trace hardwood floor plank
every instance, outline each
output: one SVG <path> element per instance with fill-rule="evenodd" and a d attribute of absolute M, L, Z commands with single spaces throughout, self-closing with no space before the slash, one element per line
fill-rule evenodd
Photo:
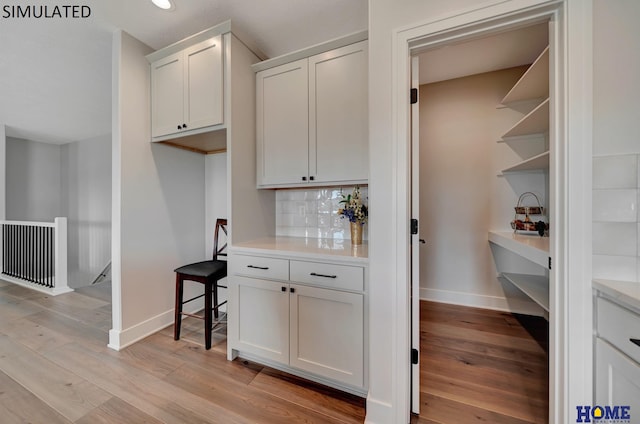
<path fill-rule="evenodd" d="M 248 385 L 264 367 L 262 365 L 247 361 L 242 360 L 226 361 L 226 354 L 221 354 L 220 352 L 208 351 L 202 346 L 188 344 L 182 343 L 182 347 L 173 353 L 185 363 L 199 366 L 204 369 L 214 371 L 220 378 L 239 382 Z"/>
<path fill-rule="evenodd" d="M 166 381 L 172 385 L 203 397 L 211 402 L 238 412 L 250 422 L 269 424 L 304 423 L 324 423 L 328 424 L 344 422 L 339 420 L 279 398 L 268 393 L 238 382 L 233 383 L 219 379 L 215 373 L 190 364 L 185 364 L 167 377 Z"/>
<path fill-rule="evenodd" d="M 107 350 L 104 353 L 128 365 L 158 378 L 162 378 L 166 376 L 182 365 L 183 361 L 179 359 L 174 355 L 161 349 L 156 349 L 155 346 L 149 343 L 136 343 L 119 352 Z"/>
<path fill-rule="evenodd" d="M 532 352 L 528 350 L 514 348 L 510 347 L 498 346 L 492 343 L 488 343 L 474 342 L 458 338 L 443 336 L 431 333 L 428 331 L 421 331 L 421 338 L 428 342 L 430 346 L 437 346 L 454 350 L 479 354 L 498 359 L 503 359 L 525 363 L 531 363 L 546 362 L 547 358 L 546 353 L 540 352 Z"/>
<path fill-rule="evenodd" d="M 64 364 L 75 373 L 90 382 L 113 394 L 145 413 L 161 421 L 171 423 L 215 423 L 220 422 L 238 424 L 251 423 L 234 411 L 217 405 L 154 376 L 128 364 L 112 354 L 98 353 L 74 343 L 62 347 L 48 353 L 49 357 L 58 364 Z"/>
<path fill-rule="evenodd" d="M 0 333 L 6 335 L 15 341 L 34 351 L 41 352 L 61 346 L 73 341 L 73 339 L 43 326 L 31 320 L 27 318 L 16 319 L 8 321 L 0 321 Z"/>
<path fill-rule="evenodd" d="M 60 366 L 56 365 L 40 355 L 11 340 L 6 336 L 0 336 L 0 370 L 41 399 L 69 420 L 74 421 L 109 399 L 111 395 L 107 393 Z"/>
<path fill-rule="evenodd" d="M 250 386 L 257 388 L 285 400 L 307 408 L 312 409 L 347 423 L 363 423 L 364 417 L 365 399 L 329 388 L 270 368 L 265 368 L 251 381 Z"/>
<path fill-rule="evenodd" d="M 28 390 L 23 387 L 8 376 L 0 371 L 0 420 L 4 424 L 42 423 L 51 424 L 70 424 L 72 421 L 66 419 L 60 414 Z"/>
<path fill-rule="evenodd" d="M 480 423 L 503 424 L 531 424 L 531 421 L 523 420 L 480 408 L 468 405 L 427 393 L 423 393 L 421 397 L 421 415 L 437 423 L 444 424 L 465 424 Z"/>
<path fill-rule="evenodd" d="M 545 423 L 548 417 L 548 398 L 543 396 L 529 396 L 514 390 L 507 391 L 495 389 L 487 390 L 486 386 L 476 384 L 450 376 L 446 377 L 431 373 L 424 379 L 422 392 L 468 405 L 524 420 L 532 420 L 537 423 Z"/>
<path fill-rule="evenodd" d="M 0 322 L 5 322 L 21 318 L 40 312 L 42 308 L 27 301 L 16 297 L 5 294 L 1 288 L 0 290 Z"/>
<path fill-rule="evenodd" d="M 473 342 L 494 344 L 498 346 L 536 352 L 543 354 L 546 351 L 532 338 L 524 338 L 505 335 L 478 331 L 470 331 L 469 329 L 443 324 L 437 321 L 429 322 L 428 331 L 433 334 L 457 338 Z"/>
<path fill-rule="evenodd" d="M 112 424 L 119 423 L 152 424 L 162 424 L 162 422 L 156 419 L 118 398 L 112 398 L 80 419 L 76 421 L 76 424 Z"/>
<path fill-rule="evenodd" d="M 40 325 L 46 331 L 52 332 L 68 338 L 85 346 L 90 347 L 95 351 L 102 352 L 107 349 L 108 339 L 108 333 L 104 332 L 97 328 L 83 323 L 82 322 L 57 313 L 53 311 L 45 310 L 35 314 L 31 315 L 25 319 Z"/>

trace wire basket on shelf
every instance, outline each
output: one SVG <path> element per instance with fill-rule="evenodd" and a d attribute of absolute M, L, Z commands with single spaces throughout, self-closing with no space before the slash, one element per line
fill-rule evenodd
<path fill-rule="evenodd" d="M 515 208 L 515 216 L 513 221 L 511 221 L 511 226 L 514 232 L 528 234 L 539 234 L 541 237 L 548 236 L 549 225 L 545 213 L 545 209 L 541 204 L 537 195 L 531 192 L 525 192 L 519 196 L 517 205 Z M 524 200 L 529 197 L 534 197 L 537 203 L 537 206 L 524 206 Z"/>

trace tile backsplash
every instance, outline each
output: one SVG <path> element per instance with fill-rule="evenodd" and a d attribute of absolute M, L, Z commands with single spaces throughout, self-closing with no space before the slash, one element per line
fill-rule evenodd
<path fill-rule="evenodd" d="M 640 201 L 640 155 L 636 154 L 594 157 L 593 162 L 593 277 L 598 278 L 631 281 L 640 281 L 640 213 L 638 209 Z"/>
<path fill-rule="evenodd" d="M 352 194 L 353 186 L 340 187 L 278 190 L 276 194 L 276 236 L 284 236 L 339 239 L 350 239 L 349 221 L 337 214 L 342 194 Z M 364 204 L 368 206 L 368 187 L 361 187 L 360 192 Z M 368 240 L 368 225 L 364 225 L 363 240 Z"/>

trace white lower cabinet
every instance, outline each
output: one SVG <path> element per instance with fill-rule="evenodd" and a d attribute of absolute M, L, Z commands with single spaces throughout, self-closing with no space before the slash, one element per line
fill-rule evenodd
<path fill-rule="evenodd" d="M 239 349 L 258 355 L 267 359 L 285 364 L 289 363 L 289 301 L 288 284 L 266 280 L 242 277 L 237 276 L 233 278 L 232 288 L 237 307 L 237 333 L 235 338 Z"/>
<path fill-rule="evenodd" d="M 337 388 L 365 389 L 365 274 L 362 266 L 308 262 L 253 256 L 231 255 L 232 271 L 230 282 L 229 339 L 230 359 L 239 354 L 250 354 L 252 359 L 263 359 L 272 364 L 281 364 L 283 369 L 327 383 L 335 382 Z M 290 266 L 291 274 L 282 271 L 283 260 Z"/>
<path fill-rule="evenodd" d="M 615 422 L 635 422 L 640 416 L 640 317 L 638 310 L 628 307 L 612 298 L 605 298 L 600 295 L 596 299 L 595 378 L 595 405 L 604 408 L 604 413 L 614 415 L 609 417 L 605 416 L 601 418 L 615 418 L 620 420 Z M 631 421 L 625 420 L 623 408 L 630 407 Z"/>
<path fill-rule="evenodd" d="M 290 300 L 290 352 L 289 361 L 291 366 L 355 386 L 363 386 L 363 333 L 364 329 L 363 314 L 363 295 L 320 288 L 292 284 Z"/>
<path fill-rule="evenodd" d="M 603 407 L 617 407 L 629 406 L 633 417 L 640 414 L 640 365 L 626 356 L 606 342 L 600 339 L 596 339 L 596 383 L 595 387 L 596 397 L 595 405 Z"/>

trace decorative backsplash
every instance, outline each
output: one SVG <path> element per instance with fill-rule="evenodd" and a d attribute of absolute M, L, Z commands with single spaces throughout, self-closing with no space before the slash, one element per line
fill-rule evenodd
<path fill-rule="evenodd" d="M 336 213 L 340 207 L 341 194 L 352 194 L 353 186 L 348 187 L 280 190 L 276 191 L 276 236 L 284 236 L 339 239 L 350 239 L 349 221 Z M 361 187 L 361 195 L 364 204 L 368 206 L 368 187 Z M 368 240 L 368 225 L 365 223 L 363 239 Z"/>
<path fill-rule="evenodd" d="M 640 213 L 638 209 L 640 201 L 640 154 L 626 154 L 625 155 L 603 156 L 593 158 L 593 277 L 629 281 L 640 281 Z"/>

